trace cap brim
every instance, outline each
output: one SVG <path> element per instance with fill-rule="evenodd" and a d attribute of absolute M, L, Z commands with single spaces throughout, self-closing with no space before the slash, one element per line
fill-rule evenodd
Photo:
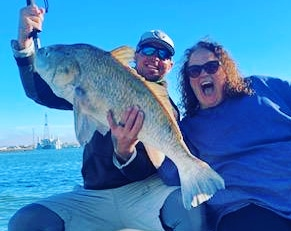
<path fill-rule="evenodd" d="M 172 46 L 165 42 L 157 39 L 148 38 L 150 39 L 146 39 L 140 42 L 137 47 L 141 47 L 143 45 L 151 43 L 157 43 L 163 46 L 169 51 L 172 56 L 176 53 L 175 52 Z"/>

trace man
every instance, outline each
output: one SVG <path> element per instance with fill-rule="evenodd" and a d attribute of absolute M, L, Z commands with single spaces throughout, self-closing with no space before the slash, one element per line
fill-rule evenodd
<path fill-rule="evenodd" d="M 199 230 L 200 224 L 200 210 L 185 210 L 182 202 L 180 189 L 176 186 L 166 186 L 160 178 L 167 177 L 163 172 L 163 165 L 167 165 L 170 161 L 166 156 L 157 168 L 151 163 L 144 146 L 137 138 L 143 122 L 143 111 L 134 105 L 124 112 L 121 121 L 117 124 L 113 122 L 111 114 L 108 114 L 108 120 L 111 130 L 104 136 L 97 131 L 89 143 L 84 147 L 82 173 L 84 181 L 84 186 L 78 188 L 71 192 L 52 196 L 32 204 L 28 205 L 16 212 L 9 222 L 9 231 L 44 230 L 60 231 L 64 230 L 81 231 L 98 230 L 111 231 L 127 228 L 131 228 L 155 231 L 166 230 Z M 20 12 L 19 30 L 18 41 L 12 41 L 12 46 L 19 69 L 21 78 L 26 94 L 37 103 L 56 109 L 72 110 L 72 105 L 65 100 L 56 96 L 49 87 L 34 70 L 33 63 L 34 45 L 29 33 L 34 29 L 41 30 L 42 23 L 44 18 L 44 10 L 34 5 L 23 8 Z M 173 41 L 163 31 L 155 30 L 143 34 L 137 46 L 135 58 L 137 72 L 149 81 L 153 81 L 164 85 L 164 77 L 171 69 L 173 65 L 172 57 L 175 53 Z M 178 115 L 178 109 L 173 105 Z"/>

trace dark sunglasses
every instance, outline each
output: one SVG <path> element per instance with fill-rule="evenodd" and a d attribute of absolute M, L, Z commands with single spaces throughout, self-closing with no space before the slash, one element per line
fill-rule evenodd
<path fill-rule="evenodd" d="M 171 55 L 169 51 L 165 49 L 152 47 L 150 46 L 144 46 L 140 48 L 138 52 L 146 56 L 151 56 L 155 54 L 159 59 L 163 60 L 170 59 L 171 57 Z"/>
<path fill-rule="evenodd" d="M 215 74 L 218 70 L 218 69 L 221 64 L 218 60 L 213 60 L 215 61 L 210 61 L 202 65 L 193 65 L 189 66 L 186 70 L 187 75 L 191 78 L 195 78 L 199 77 L 203 69 L 207 74 Z"/>

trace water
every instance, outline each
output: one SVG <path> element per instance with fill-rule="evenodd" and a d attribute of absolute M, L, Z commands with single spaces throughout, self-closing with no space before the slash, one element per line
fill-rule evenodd
<path fill-rule="evenodd" d="M 0 153 L 0 231 L 7 231 L 7 225 L 10 218 L 16 211 L 18 209 L 27 204 L 35 201 L 41 198 L 54 194 L 72 190 L 75 185 L 82 184 L 81 172 L 82 156 L 82 148 L 69 148 L 71 149 L 49 150 L 38 150 Z"/>

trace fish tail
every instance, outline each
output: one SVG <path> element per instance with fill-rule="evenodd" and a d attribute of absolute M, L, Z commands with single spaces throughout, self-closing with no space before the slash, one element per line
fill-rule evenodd
<path fill-rule="evenodd" d="M 184 207 L 189 210 L 193 207 L 195 207 L 210 199 L 219 189 L 224 189 L 225 185 L 224 186 L 224 181 L 219 174 L 214 171 L 209 165 L 203 162 L 197 164 L 197 160 L 194 166 L 192 162 L 188 160 L 187 162 L 183 162 L 183 166 L 179 167 L 176 162 L 179 173 L 180 180 L 181 184 L 181 188 L 183 199 Z M 183 169 L 185 169 L 185 164 L 190 165 L 187 172 L 183 172 Z"/>

